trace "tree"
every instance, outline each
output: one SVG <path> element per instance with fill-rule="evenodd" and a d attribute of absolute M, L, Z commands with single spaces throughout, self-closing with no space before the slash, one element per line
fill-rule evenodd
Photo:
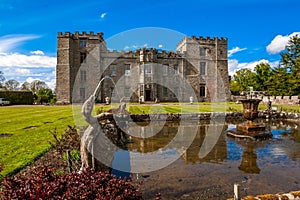
<path fill-rule="evenodd" d="M 255 82 L 255 73 L 253 73 L 250 69 L 246 68 L 244 68 L 237 71 L 236 72 L 233 77 L 233 79 L 231 82 L 231 87 L 233 87 L 235 91 L 248 91 L 251 89 L 248 87 L 253 86 L 254 86 Z"/>
<path fill-rule="evenodd" d="M 269 64 L 267 63 L 259 63 L 261 64 L 257 64 L 254 69 L 255 75 L 255 79 L 254 90 L 259 91 L 268 91 L 269 89 L 270 83 L 271 85 L 270 79 L 272 74 L 272 70 Z"/>
<path fill-rule="evenodd" d="M 269 90 L 271 95 L 278 96 L 286 95 L 286 96 L 290 95 L 291 89 L 291 87 L 289 81 L 289 76 L 285 68 L 281 67 L 282 66 L 278 66 L 273 69 L 272 68 L 272 73 L 269 80 L 270 85 L 269 86 Z"/>
<path fill-rule="evenodd" d="M 44 103 L 49 103 L 54 96 L 52 90 L 49 88 L 40 88 L 42 89 L 38 90 L 37 94 L 38 98 L 41 102 L 39 103 L 46 102 Z"/>
<path fill-rule="evenodd" d="M 5 78 L 2 71 L 0 71 L 0 88 L 3 87 L 3 82 L 5 79 Z"/>
<path fill-rule="evenodd" d="M 288 43 L 285 48 L 285 50 L 282 54 L 281 52 L 281 64 L 285 67 L 291 72 L 295 70 L 299 72 L 300 64 L 300 39 L 297 34 L 296 36 L 292 36 L 288 42 Z"/>
<path fill-rule="evenodd" d="M 30 85 L 30 90 L 34 93 L 35 93 L 41 89 L 44 89 L 49 88 L 45 82 L 39 80 L 35 80 L 31 82 Z"/>
<path fill-rule="evenodd" d="M 300 93 L 300 38 L 296 35 L 291 37 L 288 43 L 285 48 L 285 50 L 281 55 L 281 64 L 282 66 L 285 70 L 288 78 L 287 79 L 288 84 L 289 88 L 289 95 L 299 95 Z"/>
<path fill-rule="evenodd" d="M 21 90 L 31 91 L 29 90 L 31 90 L 30 87 L 30 82 L 29 84 L 26 80 L 21 86 Z"/>
<path fill-rule="evenodd" d="M 20 84 L 19 82 L 13 79 L 9 79 L 11 80 L 7 80 L 5 83 L 6 89 L 9 90 L 17 90 Z"/>

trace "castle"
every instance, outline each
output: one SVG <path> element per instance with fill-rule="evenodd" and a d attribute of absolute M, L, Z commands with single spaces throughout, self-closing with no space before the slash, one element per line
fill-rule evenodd
<path fill-rule="evenodd" d="M 147 101 L 189 101 L 191 96 L 193 96 L 194 101 L 228 101 L 230 98 L 230 90 L 229 85 L 227 47 L 228 41 L 226 38 L 194 37 L 184 37 L 178 44 L 176 48 L 176 52 L 160 50 L 152 48 L 145 48 L 134 51 L 111 51 L 106 47 L 106 43 L 103 38 L 103 33 L 83 32 L 82 33 L 58 32 L 57 43 L 56 92 L 58 102 L 62 103 L 83 102 L 93 93 L 99 81 L 104 77 L 110 77 L 111 80 L 106 79 L 102 82 L 97 100 L 103 103 L 108 96 L 112 100 L 121 97 L 130 102 Z"/>

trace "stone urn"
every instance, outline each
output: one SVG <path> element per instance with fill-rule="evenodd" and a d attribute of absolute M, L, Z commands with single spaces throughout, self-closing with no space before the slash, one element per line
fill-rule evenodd
<path fill-rule="evenodd" d="M 243 105 L 243 114 L 244 118 L 250 121 L 252 121 L 258 117 L 258 106 L 261 101 L 260 99 L 244 99 L 246 100 L 241 100 L 241 101 Z"/>
<path fill-rule="evenodd" d="M 244 122 L 236 125 L 236 129 L 230 130 L 226 133 L 230 136 L 242 138 L 249 138 L 253 140 L 260 139 L 267 139 L 272 137 L 272 136 L 271 132 L 266 132 L 265 125 L 258 123 L 254 122 L 254 121 L 258 116 L 258 106 L 261 101 L 260 99 L 248 99 L 244 100 L 241 100 L 241 101 L 243 105 L 243 115 L 244 117 L 247 121 Z"/>

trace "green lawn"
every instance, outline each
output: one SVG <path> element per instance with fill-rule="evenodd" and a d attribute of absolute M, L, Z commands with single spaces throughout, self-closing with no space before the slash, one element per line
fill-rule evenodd
<path fill-rule="evenodd" d="M 188 113 L 209 112 L 221 112 L 236 111 L 240 111 L 242 110 L 242 106 L 241 104 L 229 103 L 222 102 L 218 103 L 212 103 L 206 102 L 204 103 L 195 103 L 191 105 L 192 104 L 186 103 L 171 103 L 149 104 L 144 104 L 128 103 L 127 108 L 132 114 L 148 114 L 169 113 Z M 100 109 L 102 110 L 102 112 L 106 111 L 112 108 L 116 108 L 118 106 L 114 105 L 103 106 L 100 108 L 100 105 L 96 105 L 96 109 Z"/>
<path fill-rule="evenodd" d="M 53 141 L 52 131 L 56 128 L 58 133 L 62 133 L 67 127 L 67 125 L 74 125 L 71 106 L 26 106 L 22 107 L 9 106 L 5 107 L 0 107 L 0 134 L 12 134 L 12 137 L 0 137 L 0 164 L 5 166 L 0 175 L 11 175 L 23 168 L 34 160 L 42 155 L 49 150 L 50 146 L 49 141 Z"/>

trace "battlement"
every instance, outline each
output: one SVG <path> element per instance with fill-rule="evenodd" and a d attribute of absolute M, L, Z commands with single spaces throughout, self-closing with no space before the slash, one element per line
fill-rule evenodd
<path fill-rule="evenodd" d="M 208 44 L 206 45 L 213 44 L 222 44 L 227 45 L 228 41 L 228 39 L 227 38 L 219 37 L 221 38 L 215 37 L 212 38 L 207 36 L 208 37 L 198 36 L 199 37 L 194 36 L 188 37 L 187 36 L 185 37 L 177 44 L 177 48 L 178 48 L 186 43 L 187 43 L 191 40 L 192 40 L 202 45 Z"/>
<path fill-rule="evenodd" d="M 203 42 L 208 41 L 217 41 L 215 40 L 227 42 L 228 39 L 226 38 L 220 37 L 222 38 L 215 37 L 211 38 L 208 36 L 204 38 L 203 36 L 195 37 L 197 36 L 192 36 L 191 38 L 198 41 L 205 41 Z"/>
<path fill-rule="evenodd" d="M 86 31 L 82 31 L 81 34 L 79 31 L 75 31 L 75 33 L 68 32 L 62 33 L 64 32 L 58 32 L 58 37 L 61 38 L 72 38 L 76 39 L 80 37 L 90 38 L 91 37 L 96 37 L 103 40 L 103 34 L 104 36 L 103 32 L 99 32 L 95 34 L 93 31 L 90 31 L 88 34 Z"/>
<path fill-rule="evenodd" d="M 142 48 L 138 49 L 125 51 L 126 50 L 119 50 L 121 51 L 113 50 L 107 52 L 113 54 L 119 54 L 123 56 L 121 57 L 131 57 L 131 58 L 140 56 L 142 54 L 147 55 L 151 54 L 156 56 L 158 58 L 181 58 L 181 55 L 176 52 L 172 51 L 163 50 L 159 50 L 155 48 Z"/>

